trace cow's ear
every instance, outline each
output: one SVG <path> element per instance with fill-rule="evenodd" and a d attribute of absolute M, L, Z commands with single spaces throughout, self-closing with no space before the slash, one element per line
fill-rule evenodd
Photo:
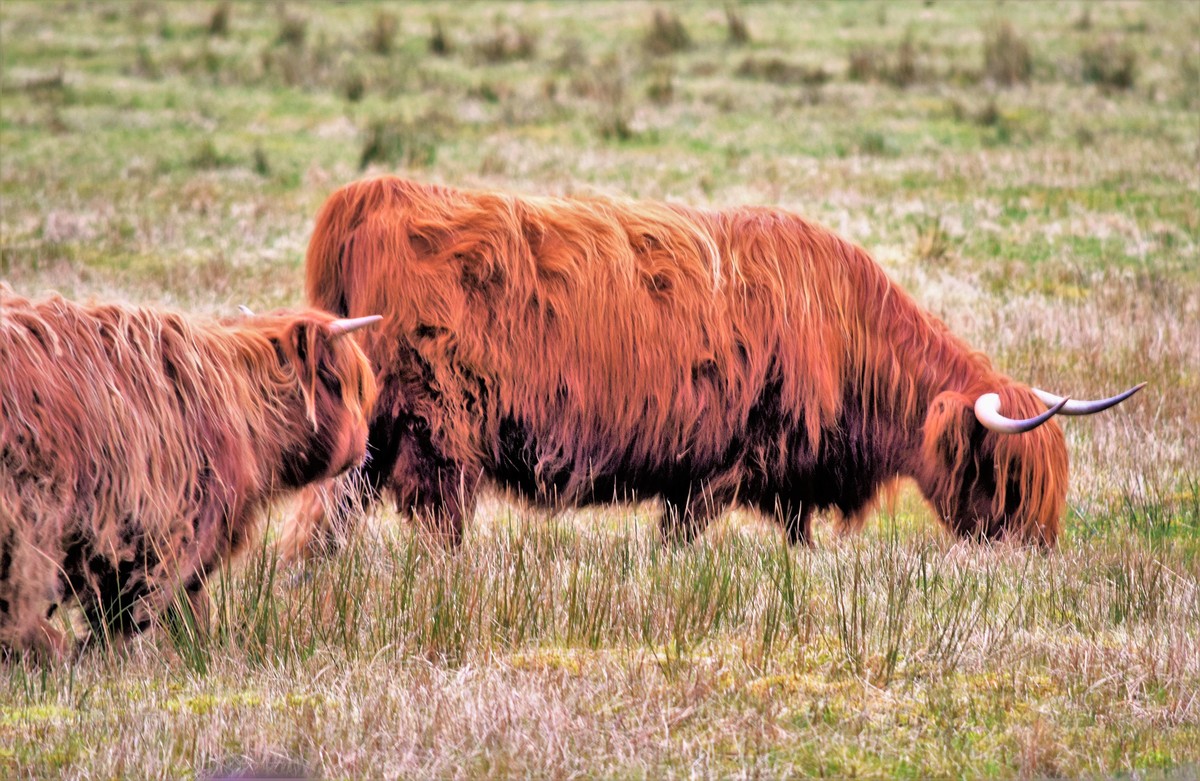
<path fill-rule="evenodd" d="M 327 351 L 329 342 L 335 338 L 328 326 L 314 321 L 303 319 L 296 319 L 287 325 L 273 341 L 284 362 L 291 363 L 299 374 L 307 374 L 315 371 L 318 363 L 323 360 Z"/>
<path fill-rule="evenodd" d="M 318 375 L 318 365 L 324 354 L 327 343 L 331 337 L 328 329 L 313 321 L 298 319 L 288 324 L 274 340 L 277 354 L 282 365 L 291 366 L 300 384 L 306 408 L 306 415 L 315 428 L 317 424 L 315 404 Z"/>
<path fill-rule="evenodd" d="M 316 323 L 305 320 L 297 320 L 288 328 L 287 337 L 290 344 L 292 354 L 300 365 L 308 366 L 317 356 L 318 343 L 324 335 L 327 340 L 328 334 L 323 335 L 321 326 Z"/>

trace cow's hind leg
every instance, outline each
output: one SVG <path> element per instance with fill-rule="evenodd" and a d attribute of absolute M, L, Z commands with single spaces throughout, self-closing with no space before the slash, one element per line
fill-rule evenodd
<path fill-rule="evenodd" d="M 781 521 L 790 543 L 794 545 L 803 545 L 808 546 L 812 545 L 811 526 L 811 520 L 814 508 L 808 503 L 801 503 L 798 509 L 787 513 Z"/>
<path fill-rule="evenodd" d="M 790 544 L 797 545 L 811 545 L 811 523 L 814 506 L 811 502 L 805 502 L 798 499 L 785 499 L 776 495 L 768 502 L 761 503 L 759 508 L 762 512 L 776 521 L 784 531 Z"/>
<path fill-rule="evenodd" d="M 685 493 L 676 493 L 663 495 L 663 508 L 659 523 L 660 534 L 664 544 L 688 544 L 692 542 L 704 532 L 711 521 L 722 513 L 728 505 L 728 501 L 719 498 L 711 491 L 703 487 L 693 487 Z"/>

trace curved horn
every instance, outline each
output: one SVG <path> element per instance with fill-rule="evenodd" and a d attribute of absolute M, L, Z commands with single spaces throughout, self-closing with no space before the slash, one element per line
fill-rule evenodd
<path fill-rule="evenodd" d="M 238 305 L 238 309 L 240 312 L 242 314 L 249 317 L 255 316 L 255 313 L 245 305 Z"/>
<path fill-rule="evenodd" d="M 1079 415 L 1091 415 L 1108 409 L 1124 401 L 1142 389 L 1147 383 L 1143 382 L 1121 393 L 1106 399 L 1090 401 L 1075 400 L 1069 401 L 1061 407 L 1061 414 L 1074 416 Z M 1058 405 L 1065 399 L 1054 394 L 1033 387 L 1033 392 L 1048 406 Z"/>
<path fill-rule="evenodd" d="M 1012 434 L 1018 434 L 1036 429 L 1058 413 L 1068 403 L 1068 399 L 1061 399 L 1047 411 L 1035 417 L 1026 419 L 1012 419 L 1001 414 L 999 410 L 1001 402 L 999 395 L 995 393 L 986 393 L 979 397 L 974 406 L 975 415 L 981 424 L 988 429 L 999 433 Z"/>
<path fill-rule="evenodd" d="M 380 314 L 356 318 L 344 318 L 333 321 L 330 325 L 331 337 L 336 338 L 348 334 L 360 329 L 374 324 L 380 322 L 383 318 Z"/>

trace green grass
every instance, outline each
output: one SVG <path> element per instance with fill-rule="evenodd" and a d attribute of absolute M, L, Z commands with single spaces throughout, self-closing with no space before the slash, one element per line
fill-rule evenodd
<path fill-rule="evenodd" d="M 223 34 L 208 34 L 220 3 L 21 3 L 0 4 L 0 277 L 20 292 L 110 298 L 221 314 L 300 303 L 303 253 L 314 212 L 336 185 L 385 170 L 436 182 L 546 194 L 603 191 L 710 206 L 771 203 L 800 212 L 867 246 L 895 279 L 1006 372 L 1059 392 L 1095 397 L 1149 379 L 1140 397 L 1107 415 L 1065 422 L 1073 463 L 1066 536 L 1054 554 L 953 545 L 908 489 L 860 535 L 844 540 L 822 525 L 815 550 L 787 550 L 770 527 L 736 513 L 690 549 L 662 550 L 646 508 L 621 507 L 555 517 L 498 499 L 486 502 L 460 553 L 440 554 L 393 516 L 374 517 L 342 556 L 298 569 L 280 568 L 264 546 L 217 579 L 215 626 L 202 633 L 182 615 L 158 631 L 57 667 L 0 661 L 0 777 L 187 777 L 223 769 L 302 769 L 320 777 L 623 776 L 1037 777 L 1063 775 L 1186 778 L 1200 772 L 1200 480 L 1194 461 L 1200 436 L 1200 145 L 1200 11 L 1184 3 L 984 3 L 937 1 L 738 5 L 749 39 L 732 44 L 724 7 L 672 2 L 688 44 L 669 29 L 651 36 L 655 4 L 415 4 L 396 7 L 394 30 L 374 3 L 230 3 Z M 439 23 L 449 52 L 429 49 Z"/>
<path fill-rule="evenodd" d="M 10 767 L 39 774 L 57 769 L 117 773 L 134 745 L 142 767 L 167 774 L 282 758 L 329 776 L 378 772 L 449 776 L 458 768 L 503 774 L 680 772 L 699 761 L 715 775 L 754 768 L 769 775 L 803 772 L 894 776 L 1094 773 L 1175 766 L 1193 756 L 1200 731 L 1189 714 L 1198 681 L 1194 630 L 1200 615 L 1193 543 L 1171 536 L 1100 541 L 1054 554 L 954 545 L 901 517 L 856 540 L 823 539 L 820 549 L 797 553 L 760 527 L 730 523 L 688 549 L 661 549 L 650 526 L 629 513 L 529 524 L 492 506 L 493 523 L 482 523 L 459 554 L 446 555 L 407 533 L 360 539 L 339 557 L 284 574 L 265 548 L 220 584 L 215 597 L 220 622 L 206 635 L 182 623 L 113 651 L 100 651 L 68 669 L 13 665 L 0 727 L 10 739 Z"/>

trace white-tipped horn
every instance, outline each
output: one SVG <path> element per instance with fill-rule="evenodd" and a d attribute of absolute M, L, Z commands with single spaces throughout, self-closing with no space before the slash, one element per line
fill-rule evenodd
<path fill-rule="evenodd" d="M 364 317 L 339 319 L 332 322 L 330 326 L 330 330 L 333 337 L 339 337 L 379 322 L 384 318 L 380 315 L 373 315 Z"/>
<path fill-rule="evenodd" d="M 1009 418 L 1000 413 L 1001 398 L 997 393 L 988 393 L 980 396 L 974 406 L 974 411 L 977 418 L 982 425 L 992 431 L 1008 434 L 1019 434 L 1038 428 L 1060 411 L 1067 404 L 1068 399 L 1062 399 L 1045 412 L 1032 418 L 1024 419 L 1015 419 Z"/>
<path fill-rule="evenodd" d="M 1061 414 L 1074 416 L 1095 414 L 1110 408 L 1124 401 L 1142 389 L 1147 383 L 1143 382 L 1121 393 L 1106 399 L 1088 401 L 1078 400 L 1068 401 L 1061 409 Z M 1048 406 L 1054 406 L 1065 400 L 1061 397 L 1033 387 L 1033 392 Z"/>
<path fill-rule="evenodd" d="M 244 305 L 238 305 L 238 309 L 240 313 L 246 316 L 251 317 L 255 316 L 255 313 L 248 307 Z"/>

